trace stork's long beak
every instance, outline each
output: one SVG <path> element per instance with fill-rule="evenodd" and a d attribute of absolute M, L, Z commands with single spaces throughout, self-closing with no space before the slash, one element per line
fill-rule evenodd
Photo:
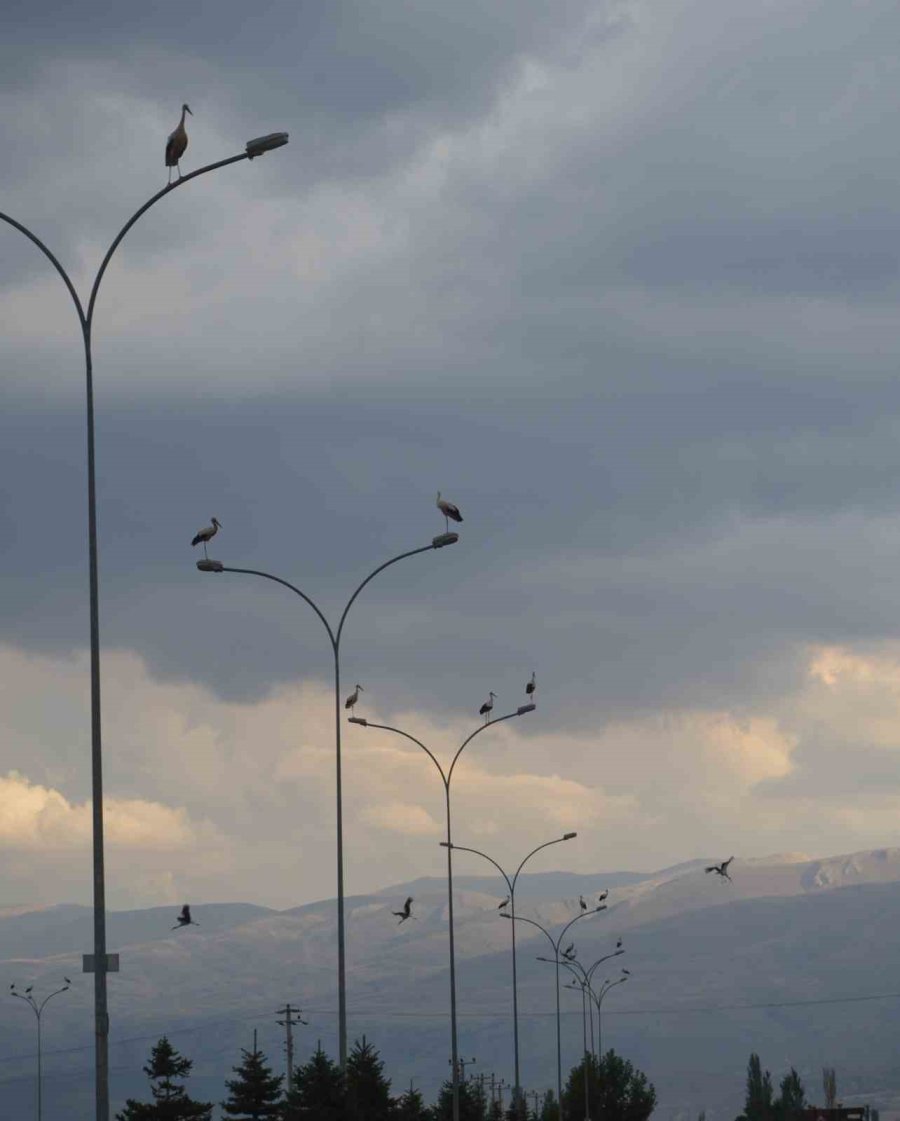
<path fill-rule="evenodd" d="M 184 107 L 187 112 L 191 115 L 193 115 L 192 111 L 189 106 L 185 103 Z"/>

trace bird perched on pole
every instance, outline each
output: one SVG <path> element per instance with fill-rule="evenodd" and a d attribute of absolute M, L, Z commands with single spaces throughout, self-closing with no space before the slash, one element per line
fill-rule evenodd
<path fill-rule="evenodd" d="M 357 683 L 353 693 L 348 696 L 345 702 L 345 709 L 349 710 L 353 710 L 359 699 L 359 693 L 364 690 L 362 686 Z"/>
<path fill-rule="evenodd" d="M 195 546 L 202 543 L 204 548 L 204 556 L 208 559 L 206 547 L 208 542 L 215 536 L 221 526 L 218 520 L 214 517 L 212 517 L 210 526 L 205 527 L 199 531 L 192 540 L 191 545 Z"/>
<path fill-rule="evenodd" d="M 180 929 L 189 925 L 200 925 L 192 919 L 189 905 L 185 904 L 177 918 L 177 924 L 171 928 L 173 930 Z"/>
<path fill-rule="evenodd" d="M 564 951 L 563 949 L 562 955 L 565 959 L 570 961 L 574 959 L 575 955 L 575 947 L 574 943 L 570 943 L 570 944 Z"/>
<path fill-rule="evenodd" d="M 445 517 L 445 523 L 446 529 L 449 533 L 449 520 L 453 520 L 460 523 L 464 520 L 457 506 L 450 502 L 441 498 L 441 492 L 437 491 L 436 505 Z"/>
<path fill-rule="evenodd" d="M 598 903 L 603 903 L 608 896 L 610 890 L 606 889 L 598 896 Z"/>
<path fill-rule="evenodd" d="M 180 164 L 180 159 L 183 155 L 188 145 L 188 138 L 185 127 L 185 113 L 193 114 L 186 102 L 182 107 L 181 119 L 177 127 L 168 137 L 165 152 L 165 162 L 169 172 L 168 182 L 171 186 L 171 168 L 176 167 L 179 179 L 181 179 Z"/>
<path fill-rule="evenodd" d="M 490 691 L 488 699 L 479 709 L 479 714 L 485 716 L 485 725 L 489 720 L 493 708 L 493 704 L 496 694 Z"/>
<path fill-rule="evenodd" d="M 588 908 L 586 902 L 583 897 L 583 895 L 579 895 L 579 901 L 582 912 L 587 911 Z"/>
<path fill-rule="evenodd" d="M 533 672 L 529 681 L 526 685 L 525 690 L 527 696 L 531 698 L 534 694 L 536 689 L 535 673 Z"/>
<path fill-rule="evenodd" d="M 399 922 L 398 925 L 400 925 L 408 919 L 416 917 L 411 915 L 411 906 L 413 901 L 413 897 L 408 897 L 405 902 L 402 910 L 398 912 L 392 912 L 393 915 L 399 918 Z"/>
<path fill-rule="evenodd" d="M 706 873 L 714 872 L 722 878 L 733 882 L 728 872 L 728 867 L 735 857 L 732 857 L 720 863 L 709 866 L 705 869 Z"/>

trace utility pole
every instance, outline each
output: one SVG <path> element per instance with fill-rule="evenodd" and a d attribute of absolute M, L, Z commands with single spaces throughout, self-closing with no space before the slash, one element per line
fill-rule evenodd
<path fill-rule="evenodd" d="M 288 1092 L 292 1089 L 293 1079 L 293 1027 L 297 1025 L 308 1025 L 307 1021 L 301 1019 L 302 1014 L 300 1008 L 293 1008 L 288 1002 L 283 1009 L 275 1011 L 277 1015 L 286 1017 L 277 1021 L 280 1026 L 284 1026 L 286 1031 L 287 1079 Z M 292 1017 L 296 1013 L 296 1020 Z"/>

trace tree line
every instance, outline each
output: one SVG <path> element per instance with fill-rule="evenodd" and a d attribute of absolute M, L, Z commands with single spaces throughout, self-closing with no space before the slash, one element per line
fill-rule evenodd
<path fill-rule="evenodd" d="M 289 1087 L 283 1075 L 274 1074 L 263 1052 L 257 1048 L 241 1050 L 241 1062 L 232 1068 L 235 1078 L 226 1080 L 227 1097 L 220 1104 L 222 1121 L 452 1121 L 452 1081 L 443 1083 L 436 1102 L 429 1106 L 413 1086 L 395 1097 L 378 1051 L 364 1038 L 354 1043 L 344 1072 L 319 1046 L 309 1060 L 295 1070 Z M 590 1055 L 570 1071 L 563 1097 L 565 1117 L 584 1118 L 586 1089 L 592 1109 L 606 1121 L 647 1121 L 655 1106 L 656 1092 L 643 1073 L 611 1050 L 598 1059 Z M 216 1103 L 194 1100 L 185 1086 L 194 1062 L 178 1053 L 164 1035 L 152 1049 L 150 1059 L 143 1069 L 150 1082 L 150 1101 L 127 1100 L 125 1108 L 115 1116 L 118 1121 L 212 1121 Z M 551 1090 L 541 1098 L 508 1103 L 505 1109 L 498 1099 L 492 1100 L 481 1079 L 471 1078 L 460 1084 L 460 1121 L 559 1121 L 559 1106 Z"/>

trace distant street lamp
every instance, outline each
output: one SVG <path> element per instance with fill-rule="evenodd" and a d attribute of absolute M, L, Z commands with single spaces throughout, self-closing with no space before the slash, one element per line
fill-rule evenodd
<path fill-rule="evenodd" d="M 525 856 L 511 878 L 497 861 L 484 852 L 473 848 L 456 845 L 451 846 L 456 850 L 473 853 L 482 857 L 494 866 L 505 880 L 509 894 L 510 916 L 515 919 L 515 897 L 517 880 L 525 865 L 535 854 L 543 849 L 559 843 L 573 839 L 577 836 L 577 832 L 570 832 L 538 846 Z M 513 1088 L 515 1108 L 519 1109 L 522 1099 L 520 1075 L 517 993 L 517 978 L 515 922 L 513 921 L 511 928 L 514 1040 L 514 1067 L 515 1079 Z"/>
<path fill-rule="evenodd" d="M 582 911 L 564 926 L 555 941 L 550 934 L 542 925 L 535 920 L 519 916 L 504 915 L 503 917 L 515 922 L 525 922 L 535 927 L 543 933 L 549 942 L 554 952 L 554 958 L 550 959 L 539 957 L 538 960 L 554 963 L 556 968 L 556 1010 L 557 1032 L 557 1081 L 560 1119 L 563 1119 L 562 1088 L 561 1031 L 560 1004 L 560 980 L 559 976 L 560 956 L 560 946 L 565 935 L 572 925 L 579 920 L 607 909 L 603 903 L 594 908 Z"/>
<path fill-rule="evenodd" d="M 1 211 L 0 219 L 21 232 L 45 255 L 62 279 L 73 302 L 81 329 L 85 361 L 87 448 L 91 726 L 93 858 L 94 971 L 96 1121 L 109 1121 L 109 1098 L 107 974 L 111 967 L 106 951 L 106 927 L 103 810 L 99 615 L 99 593 L 92 344 L 94 313 L 101 282 L 114 253 L 132 226 L 160 199 L 199 176 L 245 159 L 249 160 L 288 142 L 288 133 L 280 132 L 249 141 L 243 153 L 208 165 L 179 178 L 155 194 L 132 215 L 113 240 L 93 280 L 86 311 L 70 277 L 56 256 L 29 228 Z"/>
<path fill-rule="evenodd" d="M 39 1003 L 29 992 L 22 994 L 15 991 L 15 984 L 11 986 L 10 995 L 22 1000 L 29 1005 L 36 1017 L 37 1027 L 37 1121 L 42 1121 L 42 1043 L 41 1020 L 42 1012 L 49 1001 L 54 997 L 68 990 L 71 986 L 67 982 L 64 986 L 52 992 Z"/>
<path fill-rule="evenodd" d="M 247 574 L 260 577 L 286 587 L 302 599 L 312 608 L 327 632 L 333 655 L 335 724 L 336 778 L 337 886 L 338 922 L 338 971 L 339 1059 L 341 1068 L 345 1069 L 347 1057 L 345 898 L 344 889 L 341 733 L 340 652 L 344 626 L 350 609 L 362 590 L 377 575 L 389 567 L 406 558 L 454 544 L 459 540 L 457 533 L 448 532 L 434 537 L 429 545 L 410 550 L 392 558 L 374 569 L 357 587 L 345 605 L 337 626 L 333 628 L 320 608 L 309 596 L 287 580 L 263 571 L 232 567 L 206 557 L 195 563 L 200 572 Z"/>
<path fill-rule="evenodd" d="M 584 985 L 590 997 L 594 998 L 594 994 L 591 986 L 594 973 L 601 964 L 625 953 L 624 949 L 620 947 L 613 952 L 598 959 L 589 967 L 585 970 L 584 966 L 575 958 L 563 962 L 578 982 Z M 596 1056 L 594 1048 L 593 1011 L 592 999 L 588 1001 L 588 1008 L 591 1042 L 591 1053 Z"/>
<path fill-rule="evenodd" d="M 446 772 L 431 750 L 415 737 L 398 728 L 377 724 L 360 717 L 349 717 L 350 722 L 365 727 L 388 731 L 410 740 L 425 752 L 433 762 L 440 775 L 445 790 L 446 841 L 439 843 L 447 849 L 447 864 L 451 1016 L 451 1052 L 453 1099 L 453 1121 L 459 1121 L 460 1113 L 459 1089 L 460 1081 L 457 1032 L 455 958 L 452 865 L 453 846 L 451 830 L 450 785 L 456 765 L 463 751 L 474 738 L 489 728 L 507 720 L 533 712 L 536 706 L 530 703 L 518 707 L 516 711 L 488 721 L 466 738 L 453 757 L 449 767 Z"/>
<path fill-rule="evenodd" d="M 597 991 L 589 990 L 592 994 L 597 1008 L 598 1018 L 597 1050 L 599 1058 L 602 1059 L 602 1038 L 601 1007 L 604 999 L 611 989 L 628 981 L 630 975 L 625 975 L 616 980 L 606 979 Z"/>

